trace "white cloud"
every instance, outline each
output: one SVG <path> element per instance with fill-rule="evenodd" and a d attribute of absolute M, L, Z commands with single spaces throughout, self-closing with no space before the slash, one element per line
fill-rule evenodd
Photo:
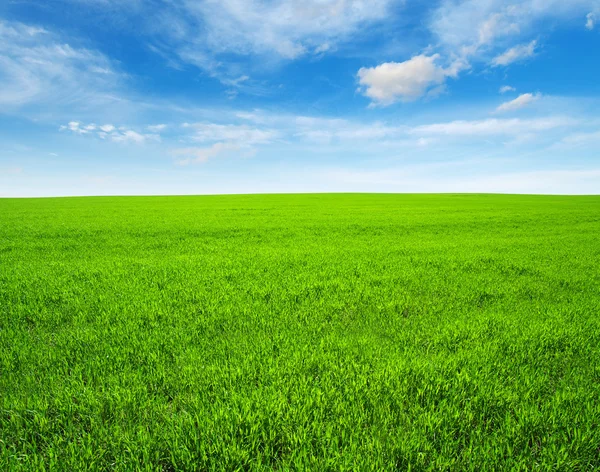
<path fill-rule="evenodd" d="M 267 118 L 264 114 L 257 110 L 253 112 L 239 111 L 235 113 L 235 116 L 243 120 L 250 121 L 261 124 L 264 124 Z"/>
<path fill-rule="evenodd" d="M 442 0 L 438 7 L 433 11 L 428 24 L 430 30 L 438 40 L 438 46 L 444 51 L 465 58 L 469 57 L 479 60 L 488 60 L 490 54 L 497 53 L 499 48 L 511 48 L 526 38 L 535 34 L 536 26 L 549 19 L 568 21 L 577 19 L 597 6 L 597 0 L 513 0 L 509 2 L 502 0 Z M 500 62 L 509 61 L 512 55 L 498 58 Z"/>
<path fill-rule="evenodd" d="M 282 129 L 252 127 L 245 124 L 224 124 L 204 122 L 199 123 L 183 123 L 182 128 L 191 132 L 191 133 L 181 137 L 180 141 L 188 141 L 200 143 L 213 143 L 205 147 L 189 147 L 174 149 L 170 152 L 173 156 L 186 158 L 177 160 L 179 164 L 202 163 L 218 156 L 235 153 L 242 157 L 252 157 L 256 152 L 254 146 L 271 144 L 281 137 Z M 254 114 L 250 113 L 239 112 L 235 114 L 237 118 L 253 120 Z"/>
<path fill-rule="evenodd" d="M 266 128 L 262 129 L 245 125 L 207 123 L 195 123 L 191 124 L 185 123 L 183 127 L 193 129 L 194 133 L 191 137 L 192 140 L 199 142 L 213 142 L 217 141 L 240 142 L 247 145 L 258 144 L 266 144 L 276 140 L 279 134 L 276 130 Z"/>
<path fill-rule="evenodd" d="M 147 140 L 151 140 L 155 141 L 160 140 L 159 136 L 155 134 L 141 134 L 135 131 L 131 130 L 126 130 L 119 133 L 114 133 L 110 135 L 110 139 L 115 142 L 124 143 L 140 144 L 144 144 Z"/>
<path fill-rule="evenodd" d="M 460 63 L 453 63 L 449 68 L 445 69 L 435 64 L 440 55 L 436 54 L 431 56 L 419 55 L 401 63 L 390 62 L 371 68 L 361 68 L 358 72 L 359 83 L 364 88 L 363 93 L 377 104 L 388 105 L 399 100 L 406 101 L 415 100 L 443 85 L 447 77 L 456 77 L 459 71 L 467 65 Z"/>
<path fill-rule="evenodd" d="M 323 43 L 315 48 L 314 50 L 315 54 L 320 54 L 325 53 L 331 50 L 332 50 L 332 46 L 328 43 Z"/>
<path fill-rule="evenodd" d="M 115 72 L 111 61 L 101 53 L 84 48 L 71 46 L 61 37 L 49 31 L 21 23 L 0 20 L 0 103 L 5 110 L 14 110 L 23 108 L 31 104 L 51 106 L 54 114 L 60 106 L 72 109 L 77 105 L 84 105 L 88 107 L 95 105 L 104 105 L 115 100 L 114 95 L 121 85 L 121 76 Z M 105 73 L 97 73 L 101 69 Z"/>
<path fill-rule="evenodd" d="M 289 146 L 292 142 L 299 146 L 316 146 L 315 151 L 348 149 L 354 151 L 378 148 L 387 152 L 406 147 L 439 145 L 463 143 L 469 145 L 477 139 L 479 143 L 490 142 L 520 145 L 539 139 L 554 141 L 565 133 L 572 132 L 586 123 L 572 117 L 556 115 L 533 118 L 486 118 L 478 120 L 461 120 L 417 125 L 396 120 L 390 121 L 363 121 L 322 117 L 272 113 L 262 110 L 232 112 L 232 119 L 250 123 L 249 125 L 237 124 L 224 125 L 211 123 L 185 124 L 184 129 L 190 131 L 182 141 L 212 144 L 218 142 L 236 143 L 242 146 Z M 196 134 L 197 125 L 200 133 Z"/>
<path fill-rule="evenodd" d="M 247 75 L 243 75 L 236 78 L 223 79 L 225 80 L 221 81 L 226 85 L 228 85 L 232 87 L 237 87 L 241 84 L 248 81 L 251 78 Z"/>
<path fill-rule="evenodd" d="M 149 48 L 164 59 L 170 67 L 182 70 L 187 63 L 195 66 L 232 89 L 225 92 L 231 100 L 240 92 L 259 96 L 273 93 L 273 89 L 247 75 L 247 70 L 255 70 L 270 67 L 282 60 L 291 60 L 307 55 L 321 56 L 337 50 L 339 45 L 354 39 L 367 28 L 389 18 L 390 6 L 399 0 L 208 0 L 204 1 L 188 0 L 170 0 L 165 7 L 157 7 L 148 29 L 153 37 Z"/>
<path fill-rule="evenodd" d="M 348 122 L 347 120 L 301 117 L 296 118 L 296 124 L 291 131 L 295 137 L 317 143 L 325 144 L 337 141 L 341 143 L 362 141 L 366 142 L 397 137 L 403 134 L 407 127 L 391 126 L 378 122 L 368 124 Z"/>
<path fill-rule="evenodd" d="M 157 134 L 143 134 L 122 126 L 118 128 L 111 124 L 107 124 L 99 126 L 94 124 L 85 125 L 77 121 L 72 121 L 65 125 L 59 127 L 61 131 L 69 130 L 75 134 L 91 136 L 95 131 L 95 135 L 101 139 L 109 139 L 114 142 L 122 143 L 143 144 L 149 141 L 160 141 L 160 136 Z"/>
<path fill-rule="evenodd" d="M 80 123 L 76 121 L 72 121 L 65 125 L 60 126 L 59 131 L 68 130 L 76 134 L 88 134 L 89 130 L 84 127 L 80 127 L 81 123 Z"/>
<path fill-rule="evenodd" d="M 186 26 L 177 30 L 177 34 L 196 39 L 200 36 L 199 45 L 205 44 L 214 52 L 233 52 L 237 54 L 255 54 L 274 53 L 283 58 L 292 59 L 318 48 L 320 53 L 324 52 L 326 43 L 331 49 L 337 42 L 343 41 L 364 26 L 385 18 L 392 0 L 307 0 L 300 2 L 296 0 L 275 0 L 267 2 L 260 0 L 214 0 L 202 2 L 184 0 L 181 5 L 186 15 Z"/>
<path fill-rule="evenodd" d="M 409 134 L 422 135 L 440 135 L 461 137 L 474 136 L 522 135 L 523 134 L 543 131 L 572 126 L 579 122 L 570 118 L 560 117 L 551 117 L 549 118 L 519 119 L 518 118 L 508 119 L 489 119 L 474 121 L 456 121 L 418 126 L 409 130 Z"/>
<path fill-rule="evenodd" d="M 299 146 L 306 145 L 311 146 L 317 144 L 318 153 L 325 149 L 348 149 L 353 151 L 375 149 L 391 152 L 395 149 L 418 146 L 438 146 L 461 144 L 469 145 L 475 142 L 482 143 L 508 144 L 515 146 L 531 143 L 535 140 L 554 141 L 565 133 L 572 132 L 587 123 L 571 117 L 557 115 L 532 118 L 486 118 L 478 120 L 460 120 L 416 125 L 399 121 L 361 121 L 309 116 L 297 116 L 289 114 L 273 114 L 260 110 L 254 110 L 250 112 L 234 112 L 233 117 L 259 125 L 261 130 L 271 130 L 278 138 L 267 144 L 279 144 L 286 145 L 295 141 Z M 235 134 L 213 133 L 208 136 L 203 136 L 201 142 L 211 142 L 209 138 L 220 138 L 219 142 L 233 142 L 244 144 L 242 140 L 234 138 Z M 208 127 L 211 131 L 219 128 Z"/>
<path fill-rule="evenodd" d="M 503 103 L 497 107 L 496 112 L 505 112 L 514 111 L 520 109 L 529 105 L 539 99 L 542 96 L 539 94 L 525 93 L 510 101 Z"/>
<path fill-rule="evenodd" d="M 587 14 L 586 19 L 586 26 L 585 24 L 586 29 L 590 30 L 590 31 L 594 29 L 595 28 L 596 20 L 596 14 L 593 12 L 591 12 Z"/>
<path fill-rule="evenodd" d="M 455 147 L 487 144 L 519 146 L 536 142 L 554 141 L 581 128 L 582 122 L 569 117 L 553 116 L 527 119 L 515 118 L 491 118 L 433 123 L 417 125 L 399 120 L 383 121 L 363 121 L 312 116 L 273 113 L 261 110 L 239 111 L 232 110 L 225 114 L 219 113 L 219 122 L 186 123 L 180 126 L 168 125 L 171 130 L 165 142 L 168 148 L 176 148 L 172 154 L 183 163 L 202 162 L 222 156 L 248 156 L 260 149 L 280 152 L 285 149 L 301 150 L 305 153 L 367 153 L 380 156 L 406 155 L 408 149 L 416 150 L 431 146 L 441 149 L 458 149 Z M 148 133 L 148 126 L 134 129 L 117 125 L 97 125 L 94 131 L 86 131 L 87 122 L 73 121 L 62 129 L 78 135 L 82 129 L 85 136 L 112 142 L 140 145 L 160 141 L 160 135 Z"/>
<path fill-rule="evenodd" d="M 506 86 L 502 86 L 499 90 L 499 93 L 503 94 L 508 92 L 512 92 L 516 91 L 516 88 L 511 86 L 505 85 Z"/>
<path fill-rule="evenodd" d="M 211 159 L 219 156 L 228 155 L 242 150 L 241 144 L 222 142 L 220 142 L 208 147 L 194 147 L 173 149 L 170 154 L 178 158 L 184 157 L 182 159 L 178 159 L 178 164 L 185 165 L 196 163 L 204 163 Z"/>
<path fill-rule="evenodd" d="M 288 114 L 271 114 L 258 110 L 251 112 L 236 112 L 235 116 L 240 119 L 265 126 L 278 138 L 286 142 L 290 139 L 295 138 L 311 142 L 324 144 L 336 141 L 342 142 L 353 141 L 366 141 L 394 137 L 402 134 L 407 127 L 403 126 L 391 126 L 381 122 L 365 123 L 353 122 L 345 119 L 307 116 L 300 116 Z"/>
<path fill-rule="evenodd" d="M 486 46 L 501 36 L 519 34 L 520 27 L 514 16 L 515 6 L 508 7 L 503 2 L 492 0 L 482 1 L 476 0 L 458 1 L 444 0 L 434 12 L 429 26 L 431 30 L 438 38 L 441 44 L 453 52 L 465 55 L 470 55 L 475 53 L 482 47 Z"/>
<path fill-rule="evenodd" d="M 147 128 L 150 132 L 157 133 L 158 133 L 165 130 L 167 127 L 167 125 L 165 124 L 158 124 L 156 125 L 151 125 L 147 126 Z"/>
<path fill-rule="evenodd" d="M 535 54 L 535 50 L 537 43 L 536 39 L 529 43 L 516 46 L 511 48 L 507 50 L 503 53 L 495 57 L 492 61 L 492 65 L 497 66 L 505 66 L 515 62 L 523 60 L 533 56 Z"/>
<path fill-rule="evenodd" d="M 600 143 L 600 129 L 599 131 L 584 133 L 576 133 L 569 135 L 562 139 L 562 143 L 570 145 L 577 145 L 575 146 L 591 144 Z"/>

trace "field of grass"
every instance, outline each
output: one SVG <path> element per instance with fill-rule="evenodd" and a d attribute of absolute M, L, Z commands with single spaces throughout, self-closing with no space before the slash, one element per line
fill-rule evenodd
<path fill-rule="evenodd" d="M 390 470 L 547 470 L 600 470 L 600 197 L 455 195 L 265 195 L 249 196 L 0 199 L 0 470 L 313 470 L 317 471 Z"/>

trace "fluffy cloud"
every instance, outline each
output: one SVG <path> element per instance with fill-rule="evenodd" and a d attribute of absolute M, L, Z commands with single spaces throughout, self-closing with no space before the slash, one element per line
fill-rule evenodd
<path fill-rule="evenodd" d="M 160 136 L 157 134 L 142 134 L 124 127 L 117 128 L 111 124 L 99 125 L 91 124 L 85 125 L 76 121 L 71 121 L 66 125 L 60 126 L 59 131 L 69 131 L 75 134 L 82 135 L 94 135 L 101 139 L 108 139 L 114 142 L 134 144 L 143 144 L 149 141 L 160 141 Z"/>
<path fill-rule="evenodd" d="M 590 31 L 594 29 L 596 22 L 596 14 L 593 12 L 591 12 L 587 14 L 586 19 L 586 23 L 585 27 Z"/>
<path fill-rule="evenodd" d="M 492 61 L 492 65 L 497 66 L 505 66 L 515 62 L 520 61 L 533 56 L 535 54 L 535 50 L 537 43 L 536 39 L 527 44 L 518 45 L 507 50 L 503 53 L 495 57 Z"/>
<path fill-rule="evenodd" d="M 109 133 L 115 130 L 115 129 L 114 125 L 110 124 L 106 124 L 99 127 L 99 128 L 102 132 Z"/>
<path fill-rule="evenodd" d="M 507 86 L 503 86 L 499 89 L 499 93 L 503 94 L 508 92 L 512 92 L 516 91 L 516 88 L 511 86 L 505 85 Z"/>
<path fill-rule="evenodd" d="M 67 129 L 76 134 L 87 134 L 89 131 L 83 128 L 80 128 L 80 123 L 76 121 L 72 121 L 65 125 L 60 127 L 60 130 L 65 130 Z"/>
<path fill-rule="evenodd" d="M 514 99 L 506 102 L 497 107 L 496 112 L 505 112 L 514 111 L 520 109 L 529 105 L 539 99 L 541 95 L 537 94 L 526 93 L 521 95 Z"/>
<path fill-rule="evenodd" d="M 467 66 L 457 62 L 446 69 L 436 64 L 440 56 L 436 54 L 431 56 L 422 55 L 416 56 L 404 62 L 398 63 L 394 62 L 384 63 L 374 68 L 361 68 L 358 72 L 359 83 L 363 88 L 364 94 L 378 104 L 388 105 L 399 100 L 406 101 L 415 100 L 427 94 L 438 91 L 448 77 L 456 77 L 459 71 Z"/>

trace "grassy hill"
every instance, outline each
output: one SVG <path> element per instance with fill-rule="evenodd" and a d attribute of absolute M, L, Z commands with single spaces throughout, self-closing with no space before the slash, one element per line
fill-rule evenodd
<path fill-rule="evenodd" d="M 330 194 L 179 197 L 128 197 L 0 200 L 0 470 L 7 470 L 543 470 L 592 470 L 600 467 L 600 197 Z"/>

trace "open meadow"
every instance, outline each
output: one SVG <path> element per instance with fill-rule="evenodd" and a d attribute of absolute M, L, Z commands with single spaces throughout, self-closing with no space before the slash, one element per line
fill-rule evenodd
<path fill-rule="evenodd" d="M 181 197 L 109 197 L 42 199 L 0 199 L 0 470 L 296 471 L 433 470 L 440 471 L 537 470 L 591 471 L 600 469 L 600 197 L 465 195 L 314 194 Z"/>

